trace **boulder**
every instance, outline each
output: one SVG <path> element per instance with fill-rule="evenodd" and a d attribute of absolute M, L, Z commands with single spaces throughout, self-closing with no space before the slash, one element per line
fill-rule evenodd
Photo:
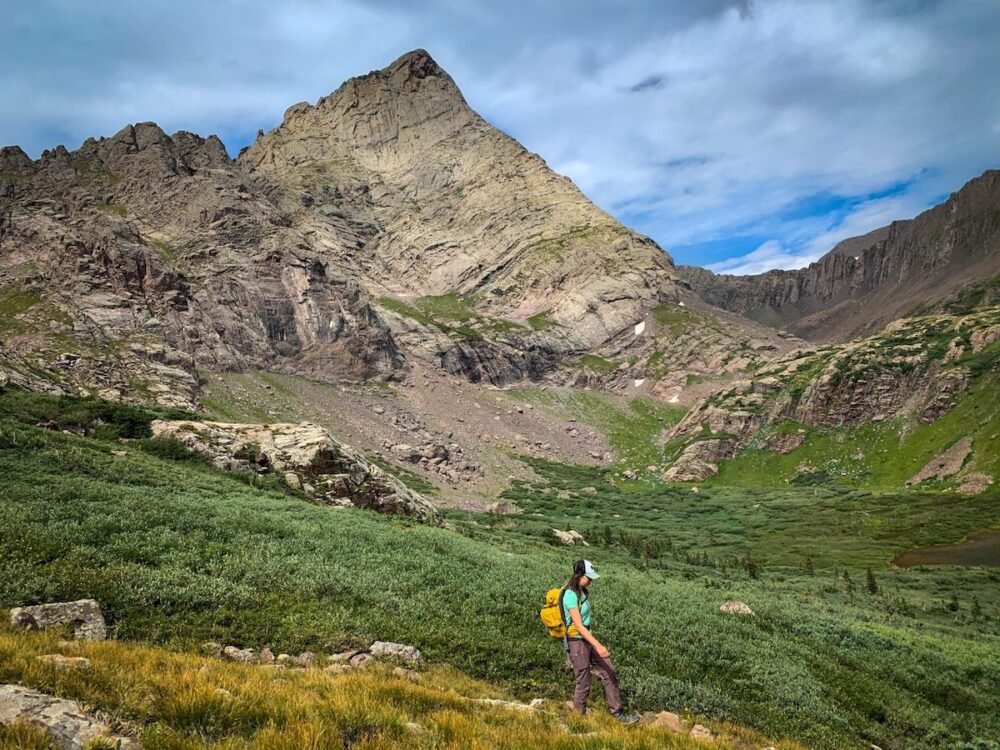
<path fill-rule="evenodd" d="M 537 711 L 542 705 L 544 701 L 541 699 L 533 699 L 528 703 L 524 703 L 493 698 L 470 698 L 465 700 L 487 706 L 502 708 L 522 712 L 530 712 Z M 573 706 L 570 702 L 568 705 Z"/>
<path fill-rule="evenodd" d="M 55 603 L 15 608 L 11 610 L 10 621 L 13 627 L 34 630 L 66 625 L 72 625 L 74 637 L 91 640 L 105 640 L 107 636 L 106 623 L 100 605 L 94 599 L 85 599 L 72 602 Z"/>
<path fill-rule="evenodd" d="M 375 641 L 371 646 L 370 652 L 373 656 L 397 658 L 410 662 L 417 662 L 422 660 L 422 655 L 420 651 L 413 646 L 390 642 Z"/>
<path fill-rule="evenodd" d="M 114 735 L 109 726 L 88 713 L 77 702 L 58 698 L 17 685 L 0 685 L 0 725 L 22 722 L 43 728 L 57 747 L 63 750 L 77 750 L 101 742 L 101 747 L 108 747 L 117 750 L 139 750 L 140 745 L 133 740 Z"/>
<path fill-rule="evenodd" d="M 292 661 L 298 666 L 305 667 L 310 667 L 315 665 L 316 659 L 316 654 L 312 652 L 303 652 L 298 657 L 294 657 Z"/>
<path fill-rule="evenodd" d="M 333 663 L 348 663 L 355 656 L 361 652 L 358 650 L 349 650 L 335 654 L 334 654 L 329 657 L 329 661 Z"/>
<path fill-rule="evenodd" d="M 695 724 L 690 731 L 690 736 L 695 739 L 705 741 L 712 741 L 715 737 L 713 733 L 707 728 L 699 724 Z"/>
<path fill-rule="evenodd" d="M 350 659 L 349 663 L 351 667 L 358 669 L 364 668 L 374 660 L 373 656 L 367 653 L 358 653 Z"/>
<path fill-rule="evenodd" d="M 685 734 L 687 730 L 681 718 L 675 713 L 667 711 L 661 711 L 655 716 L 650 726 L 668 729 L 669 731 L 680 734 Z"/>
<path fill-rule="evenodd" d="M 720 612 L 727 614 L 732 614 L 754 616 L 755 614 L 751 608 L 745 603 L 741 601 L 729 600 L 720 606 Z"/>
<path fill-rule="evenodd" d="M 569 530 L 563 531 L 556 529 L 552 529 L 553 532 L 556 537 L 566 545 L 573 545 L 579 543 L 585 546 L 589 546 L 582 535 L 578 532 L 574 530 Z"/>
<path fill-rule="evenodd" d="M 254 663 L 257 659 L 255 652 L 251 649 L 240 649 L 234 646 L 225 646 L 222 651 L 222 656 L 229 660 L 244 663 Z"/>

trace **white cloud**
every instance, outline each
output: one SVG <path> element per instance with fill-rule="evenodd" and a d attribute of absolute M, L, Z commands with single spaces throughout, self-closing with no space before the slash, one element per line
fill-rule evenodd
<path fill-rule="evenodd" d="M 716 273 L 742 275 L 763 273 L 775 269 L 793 269 L 803 267 L 820 257 L 816 254 L 811 252 L 803 253 L 790 252 L 775 241 L 771 240 L 761 245 L 753 251 L 745 255 L 708 265 L 708 269 Z"/>

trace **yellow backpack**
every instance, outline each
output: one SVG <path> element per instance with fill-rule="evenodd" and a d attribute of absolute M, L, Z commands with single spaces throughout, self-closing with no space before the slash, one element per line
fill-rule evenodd
<path fill-rule="evenodd" d="M 567 629 L 561 600 L 566 588 L 562 588 L 554 588 L 547 591 L 544 604 L 539 613 L 540 619 L 547 629 L 550 636 L 559 639 L 565 639 L 569 637 L 579 637 L 579 633 L 575 625 L 571 623 Z"/>

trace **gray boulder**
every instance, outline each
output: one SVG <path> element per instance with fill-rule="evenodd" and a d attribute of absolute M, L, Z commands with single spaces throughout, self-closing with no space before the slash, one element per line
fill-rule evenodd
<path fill-rule="evenodd" d="M 10 621 L 13 627 L 31 630 L 37 630 L 72 624 L 75 638 L 94 640 L 105 640 L 107 636 L 106 623 L 99 603 L 91 598 L 72 602 L 55 603 L 15 608 L 11 610 Z"/>
<path fill-rule="evenodd" d="M 133 740 L 113 735 L 109 726 L 90 715 L 77 702 L 61 699 L 16 685 L 0 685 L 0 726 L 20 722 L 40 727 L 45 730 L 56 746 L 64 750 L 81 750 L 98 741 L 102 742 L 101 747 L 110 747 L 119 750 L 138 750 L 140 746 Z"/>
<path fill-rule="evenodd" d="M 410 662 L 417 662 L 423 659 L 420 651 L 413 646 L 390 642 L 375 641 L 370 648 L 370 652 L 373 656 L 380 657 L 392 657 L 401 659 Z"/>

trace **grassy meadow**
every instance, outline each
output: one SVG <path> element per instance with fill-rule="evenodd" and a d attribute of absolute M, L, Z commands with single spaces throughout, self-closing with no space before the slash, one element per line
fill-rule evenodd
<path fill-rule="evenodd" d="M 606 714 L 571 715 L 545 703 L 538 711 L 528 712 L 479 702 L 498 699 L 495 686 L 474 680 L 447 666 L 431 666 L 414 677 L 393 674 L 391 665 L 380 664 L 346 674 L 330 674 L 319 669 L 281 670 L 224 662 L 216 659 L 134 643 L 117 642 L 60 644 L 58 633 L 18 635 L 0 626 L 0 681 L 13 681 L 79 701 L 113 719 L 113 729 L 140 738 L 146 750 L 344 750 L 384 750 L 390 748 L 457 750 L 500 747 L 529 750 L 640 750 L 705 748 L 704 743 L 654 727 L 623 727 Z M 0 748 L 12 750 L 57 750 L 42 730 L 23 725 L 0 726 Z M 744 728 L 722 723 L 712 726 L 733 748 L 755 748 L 769 742 L 764 736 Z M 88 670 L 59 670 L 37 658 L 54 652 L 86 657 L 92 663 Z M 779 750 L 803 750 L 797 743 L 782 742 Z M 87 750 L 102 750 L 97 742 Z"/>
<path fill-rule="evenodd" d="M 10 392 L 0 395 L 0 607 L 90 597 L 102 602 L 116 638 L 168 647 L 169 652 L 129 643 L 86 646 L 101 658 L 92 677 L 41 674 L 26 654 L 52 645 L 0 635 L 0 679 L 19 680 L 96 704 L 124 721 L 148 720 L 152 747 L 342 747 L 346 731 L 355 747 L 388 747 L 402 742 L 408 720 L 433 728 L 404 740 L 417 747 L 658 747 L 656 738 L 620 732 L 593 716 L 578 730 L 593 737 L 548 739 L 550 717 L 515 719 L 461 707 L 443 692 L 451 678 L 414 687 L 368 676 L 305 675 L 262 689 L 269 672 L 212 663 L 206 673 L 240 698 L 236 719 L 219 719 L 204 707 L 209 683 L 178 677 L 183 688 L 142 686 L 160 674 L 202 674 L 187 655 L 208 639 L 246 647 L 326 653 L 378 639 L 411 643 L 423 650 L 434 670 L 457 670 L 454 684 L 488 680 L 490 690 L 523 698 L 564 699 L 572 687 L 559 644 L 546 637 L 536 615 L 545 590 L 565 579 L 570 561 L 582 552 L 559 545 L 551 528 L 580 530 L 593 545 L 585 550 L 605 576 L 594 586 L 595 628 L 619 665 L 626 699 L 635 709 L 684 711 L 756 730 L 770 738 L 830 750 L 878 745 L 886 750 L 995 750 L 1000 732 L 1000 569 L 935 567 L 889 570 L 889 560 L 912 546 L 952 542 L 1000 521 L 997 495 L 966 497 L 943 492 L 876 493 L 838 485 L 780 488 L 688 487 L 616 480 L 601 470 L 535 462 L 536 482 L 515 484 L 506 494 L 525 510 L 515 517 L 448 512 L 446 527 L 429 527 L 358 510 L 320 507 L 282 486 L 218 471 L 172 444 L 143 437 L 151 411 Z M 751 618 L 722 615 L 718 606 L 732 597 L 747 602 L 757 614 Z M 285 708 L 260 696 L 302 691 Z M 288 730 L 325 732 L 297 746 Z M 128 667 L 131 659 L 161 667 Z M 222 723 L 209 731 L 198 721 Z"/>

